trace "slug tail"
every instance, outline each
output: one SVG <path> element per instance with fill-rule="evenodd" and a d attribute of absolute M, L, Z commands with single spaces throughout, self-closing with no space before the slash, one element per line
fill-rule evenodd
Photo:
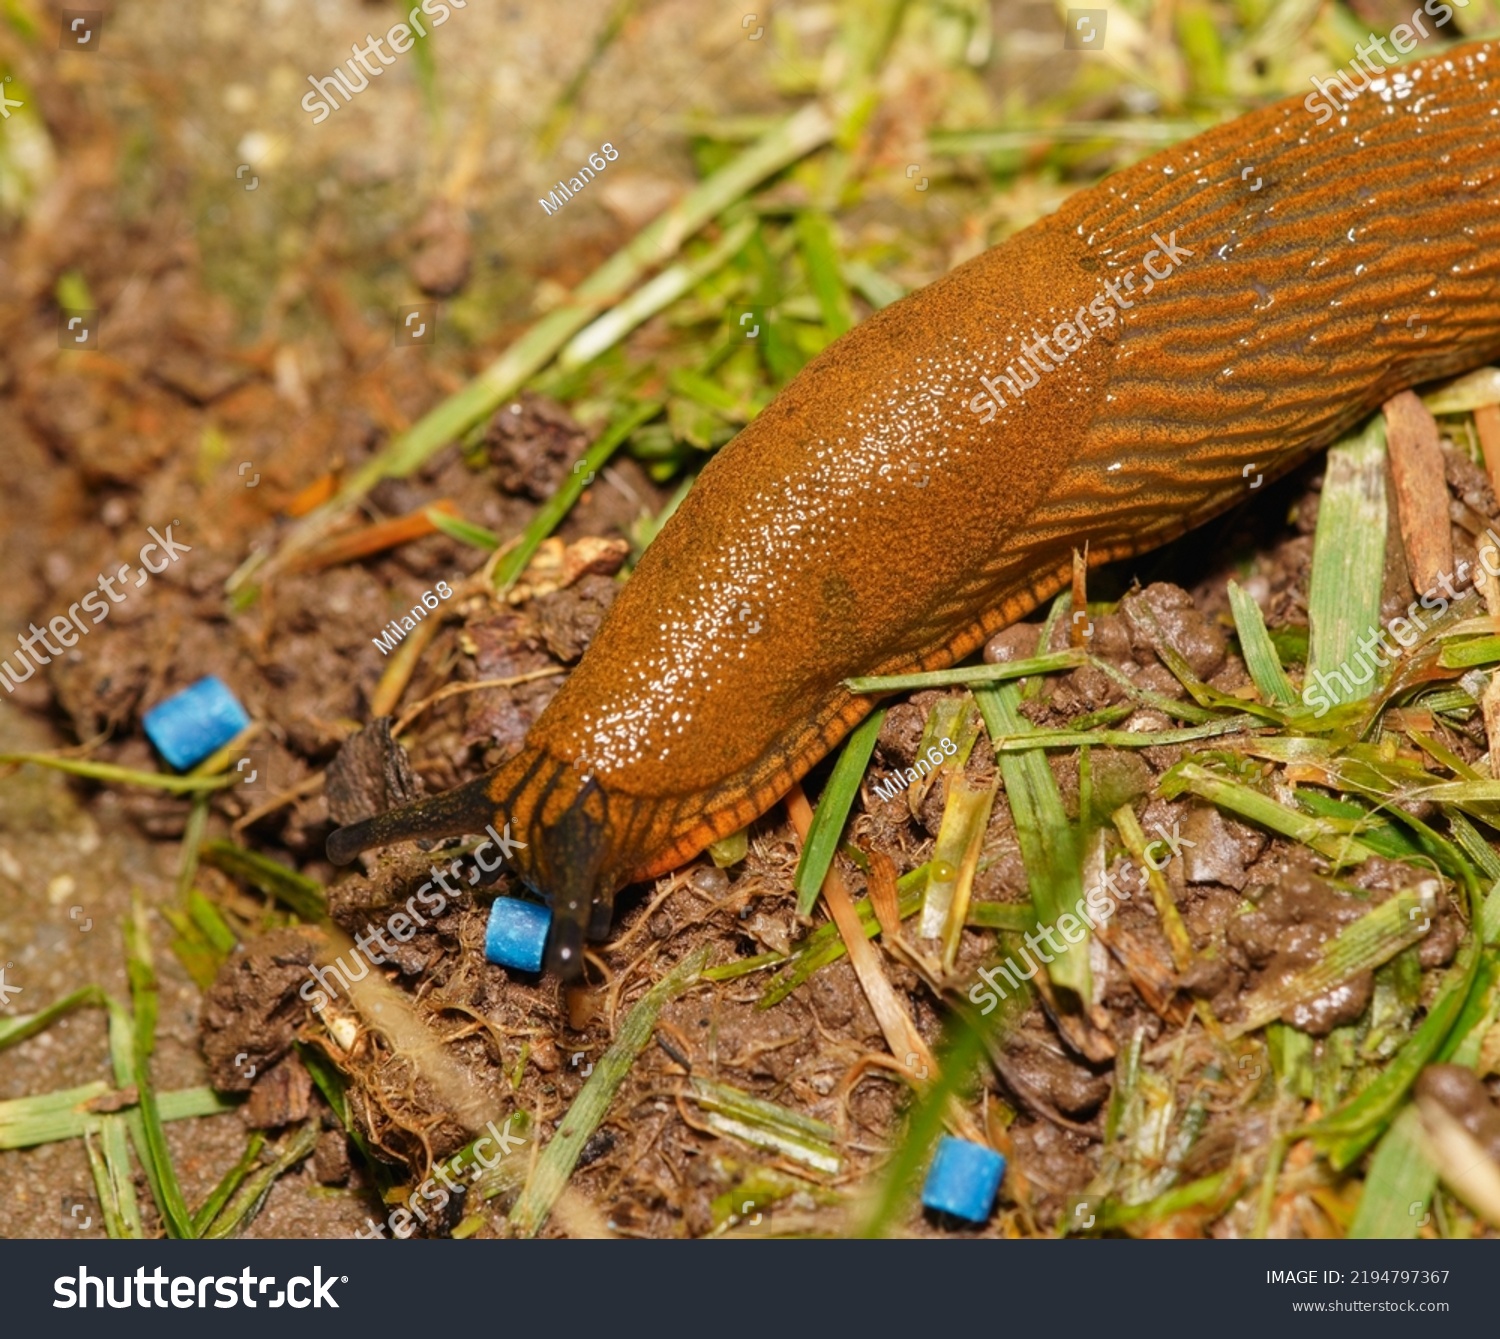
<path fill-rule="evenodd" d="M 329 859 L 336 865 L 347 865 L 365 850 L 405 840 L 434 839 L 483 832 L 493 816 L 494 807 L 488 793 L 490 777 L 481 778 L 418 802 L 335 830 L 327 839 L 326 850 Z"/>

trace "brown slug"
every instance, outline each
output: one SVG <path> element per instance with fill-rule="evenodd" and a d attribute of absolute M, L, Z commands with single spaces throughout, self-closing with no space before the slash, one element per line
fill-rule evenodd
<path fill-rule="evenodd" d="M 580 970 L 583 932 L 606 933 L 617 890 L 669 870 L 766 811 L 873 707 L 845 678 L 948 667 L 1067 585 L 1075 546 L 1095 565 L 1154 548 L 1244 498 L 1258 476 L 1275 477 L 1343 434 L 1399 389 L 1473 368 L 1500 352 L 1500 48 L 1477 42 L 1388 72 L 1317 121 L 1296 96 L 1178 144 L 1073 196 L 1054 214 L 859 325 L 816 357 L 760 416 L 716 455 L 639 563 L 582 660 L 511 760 L 472 784 L 334 832 L 327 847 L 335 863 L 394 840 L 476 833 L 506 822 L 528 845 L 513 856 L 521 877 L 554 905 L 549 964 L 567 977 Z"/>

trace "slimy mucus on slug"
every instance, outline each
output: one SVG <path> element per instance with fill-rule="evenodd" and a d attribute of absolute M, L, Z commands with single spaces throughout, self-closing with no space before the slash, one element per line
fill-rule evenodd
<path fill-rule="evenodd" d="M 476 832 L 506 823 L 528 846 L 514 855 L 517 873 L 554 902 L 551 966 L 576 974 L 585 932 L 605 933 L 618 888 L 669 870 L 763 813 L 872 708 L 844 679 L 948 667 L 1069 583 L 1075 547 L 1095 565 L 1146 551 L 1249 496 L 1245 465 L 1272 479 L 1345 432 L 1401 388 L 1474 368 L 1500 352 L 1500 56 L 1479 42 L 1394 70 L 1320 126 L 1294 97 L 1167 149 L 1067 200 L 1057 212 L 856 327 L 814 359 L 745 430 L 714 457 L 623 588 L 590 649 L 509 762 L 456 790 L 333 833 L 327 849 L 337 864 L 388 841 Z M 1053 330 L 1164 237 L 1195 256 L 987 422 L 969 407 L 985 374 L 1012 361 L 1033 330 Z"/>

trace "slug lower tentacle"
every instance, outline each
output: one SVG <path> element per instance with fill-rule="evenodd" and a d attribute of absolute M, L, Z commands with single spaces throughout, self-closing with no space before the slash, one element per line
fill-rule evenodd
<path fill-rule="evenodd" d="M 666 871 L 765 811 L 872 707 L 842 686 L 847 677 L 947 667 L 1065 586 L 1076 547 L 1097 564 L 1146 551 L 1249 496 L 1251 476 L 1274 477 L 1341 435 L 1399 389 L 1475 367 L 1500 351 L 1500 53 L 1474 43 L 1387 73 L 1318 124 L 1298 98 L 1257 111 L 1151 157 L 1074 196 L 1050 217 L 859 325 L 813 360 L 751 425 L 719 452 L 643 557 L 582 661 L 528 735 L 522 752 L 482 781 L 332 835 L 328 853 L 337 862 L 394 838 L 451 835 L 505 822 L 529 844 L 514 857 L 523 879 L 555 900 L 554 968 L 575 973 L 584 926 L 600 928 L 621 885 Z"/>

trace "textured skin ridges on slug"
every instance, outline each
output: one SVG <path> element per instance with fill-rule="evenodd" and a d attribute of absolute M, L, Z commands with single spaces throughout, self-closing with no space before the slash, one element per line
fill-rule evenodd
<path fill-rule="evenodd" d="M 585 657 L 489 789 L 498 817 L 543 840 L 522 871 L 543 892 L 563 890 L 574 920 L 584 883 L 605 902 L 623 882 L 663 872 L 765 811 L 870 709 L 840 685 L 846 677 L 946 667 L 1065 586 L 1075 545 L 1097 563 L 1141 553 L 1249 495 L 1246 470 L 1272 478 L 1348 429 L 1399 388 L 1475 366 L 1500 351 L 1500 160 L 1495 50 L 1478 43 L 1390 73 L 1321 128 L 1298 100 L 1272 106 L 1161 153 L 1069 199 L 1058 213 L 860 325 L 813 360 L 769 407 L 714 458 L 624 587 Z M 1170 239 L 1192 253 L 1067 358 L 984 422 L 972 406 L 981 382 L 1015 364 L 1024 345 L 1090 304 Z"/>
<path fill-rule="evenodd" d="M 1161 542 L 1246 494 L 1241 474 L 1247 463 L 1271 477 L 1346 432 L 1398 389 L 1475 367 L 1500 349 L 1500 57 L 1485 43 L 1396 71 L 1349 101 L 1344 114 L 1318 127 L 1299 102 L 1281 103 L 1162 153 L 1066 203 L 1056 220 L 1093 240 L 1104 263 L 1127 263 L 1152 234 L 1171 228 L 1197 253 L 1125 320 L 1106 405 L 1034 521 L 1038 540 L 1059 543 L 1087 514 L 1096 543 Z"/>

